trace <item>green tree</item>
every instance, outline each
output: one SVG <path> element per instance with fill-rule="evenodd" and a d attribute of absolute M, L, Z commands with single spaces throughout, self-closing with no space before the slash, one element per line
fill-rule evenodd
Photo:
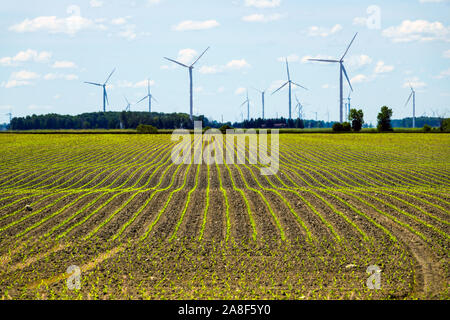
<path fill-rule="evenodd" d="M 392 131 L 391 120 L 392 115 L 393 113 L 392 109 L 388 108 L 387 106 L 383 106 L 380 111 L 380 112 L 377 117 L 378 123 L 377 128 L 379 132 L 381 132 Z"/>
<path fill-rule="evenodd" d="M 358 132 L 360 131 L 364 123 L 364 114 L 362 110 L 352 109 L 351 108 L 350 113 L 348 119 L 350 122 L 351 120 L 351 124 L 353 131 Z"/>

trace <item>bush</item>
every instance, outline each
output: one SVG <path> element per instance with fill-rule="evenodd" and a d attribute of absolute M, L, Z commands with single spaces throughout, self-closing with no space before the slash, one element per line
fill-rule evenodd
<path fill-rule="evenodd" d="M 220 128 L 220 132 L 221 130 L 222 134 L 226 134 L 226 130 L 229 129 L 234 129 L 234 128 L 228 125 L 224 125 Z"/>
<path fill-rule="evenodd" d="M 342 131 L 345 132 L 351 132 L 351 128 L 352 130 L 350 123 L 346 122 L 345 121 L 342 125 Z"/>
<path fill-rule="evenodd" d="M 431 126 L 430 126 L 426 124 L 425 124 L 423 128 L 423 131 L 426 132 L 431 132 L 431 128 L 432 130 Z"/>
<path fill-rule="evenodd" d="M 334 123 L 332 127 L 334 133 L 335 132 L 342 132 L 343 130 L 343 125 L 340 123 Z"/>
<path fill-rule="evenodd" d="M 154 134 L 158 133 L 158 129 L 155 127 L 151 125 L 147 125 L 139 124 L 137 128 L 137 132 L 141 134 Z"/>

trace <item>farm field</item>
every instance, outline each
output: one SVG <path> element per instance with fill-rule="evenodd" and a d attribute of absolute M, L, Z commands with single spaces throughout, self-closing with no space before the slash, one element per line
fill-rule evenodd
<path fill-rule="evenodd" d="M 171 160 L 172 143 L 170 135 L 65 135 L 0 134 L 0 298 L 5 299 L 422 299 L 448 299 L 450 227 L 450 136 L 445 134 L 417 134 L 288 134 L 280 136 L 280 167 L 277 175 L 260 175 L 261 164 L 174 164 Z M 68 266 L 77 265 L 81 271 L 81 290 L 69 290 L 66 284 Z M 381 288 L 376 291 L 367 287 L 367 268 L 372 265 L 380 267 Z"/>

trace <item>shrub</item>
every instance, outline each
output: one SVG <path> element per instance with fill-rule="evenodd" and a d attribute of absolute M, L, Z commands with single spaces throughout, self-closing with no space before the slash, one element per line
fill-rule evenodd
<path fill-rule="evenodd" d="M 426 124 L 425 124 L 423 128 L 423 131 L 426 132 L 431 132 L 431 128 L 432 130 L 431 126 L 430 126 Z"/>
<path fill-rule="evenodd" d="M 351 127 L 350 123 L 346 122 L 345 121 L 342 125 L 342 131 L 345 132 L 351 132 L 352 127 Z"/>
<path fill-rule="evenodd" d="M 158 129 L 155 127 L 151 125 L 147 125 L 139 124 L 137 128 L 137 132 L 141 134 L 154 134 L 158 133 Z"/>
<path fill-rule="evenodd" d="M 334 133 L 335 132 L 342 132 L 343 130 L 343 125 L 340 123 L 334 123 L 332 127 Z"/>
<path fill-rule="evenodd" d="M 220 131 L 223 133 L 221 134 L 226 134 L 226 130 L 229 129 L 234 129 L 234 128 L 226 124 L 227 125 L 223 125 L 220 129 Z"/>

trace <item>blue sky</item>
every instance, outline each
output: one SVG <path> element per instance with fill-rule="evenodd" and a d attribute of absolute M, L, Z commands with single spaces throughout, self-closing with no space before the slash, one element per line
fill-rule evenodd
<path fill-rule="evenodd" d="M 207 47 L 212 47 L 198 63 L 194 71 L 194 112 L 218 120 L 237 121 L 245 110 L 239 107 L 245 99 L 245 89 L 249 88 L 252 118 L 261 116 L 261 98 L 259 93 L 251 88 L 269 89 L 266 99 L 266 117 L 288 116 L 288 92 L 284 90 L 272 96 L 269 92 L 280 86 L 287 77 L 282 59 L 289 57 L 292 80 L 308 88 L 295 90 L 304 107 L 304 117 L 328 120 L 339 120 L 338 97 L 339 65 L 306 62 L 307 57 L 340 58 L 354 34 L 360 32 L 344 61 L 353 86 L 352 106 L 364 109 L 367 122 L 375 122 L 377 113 L 383 104 L 394 108 L 394 118 L 410 117 L 412 106 L 403 107 L 410 93 L 408 83 L 412 83 L 417 93 L 417 115 L 450 114 L 450 2 L 446 0 L 360 1 L 237 0 L 116 0 L 50 1 L 15 0 L 0 5 L 0 122 L 8 122 L 5 114 L 11 110 L 14 116 L 51 113 L 74 114 L 101 110 L 102 93 L 100 88 L 87 85 L 82 81 L 103 82 L 113 68 L 117 68 L 108 88 L 110 103 L 106 110 L 120 111 L 125 108 L 124 94 L 134 103 L 146 95 L 145 80 L 151 78 L 152 92 L 159 103 L 153 104 L 154 112 L 189 112 L 188 70 L 162 59 L 166 56 L 188 63 Z M 132 110 L 145 111 L 148 107 L 143 103 L 132 106 Z M 344 85 L 344 96 L 348 95 L 348 86 Z"/>

